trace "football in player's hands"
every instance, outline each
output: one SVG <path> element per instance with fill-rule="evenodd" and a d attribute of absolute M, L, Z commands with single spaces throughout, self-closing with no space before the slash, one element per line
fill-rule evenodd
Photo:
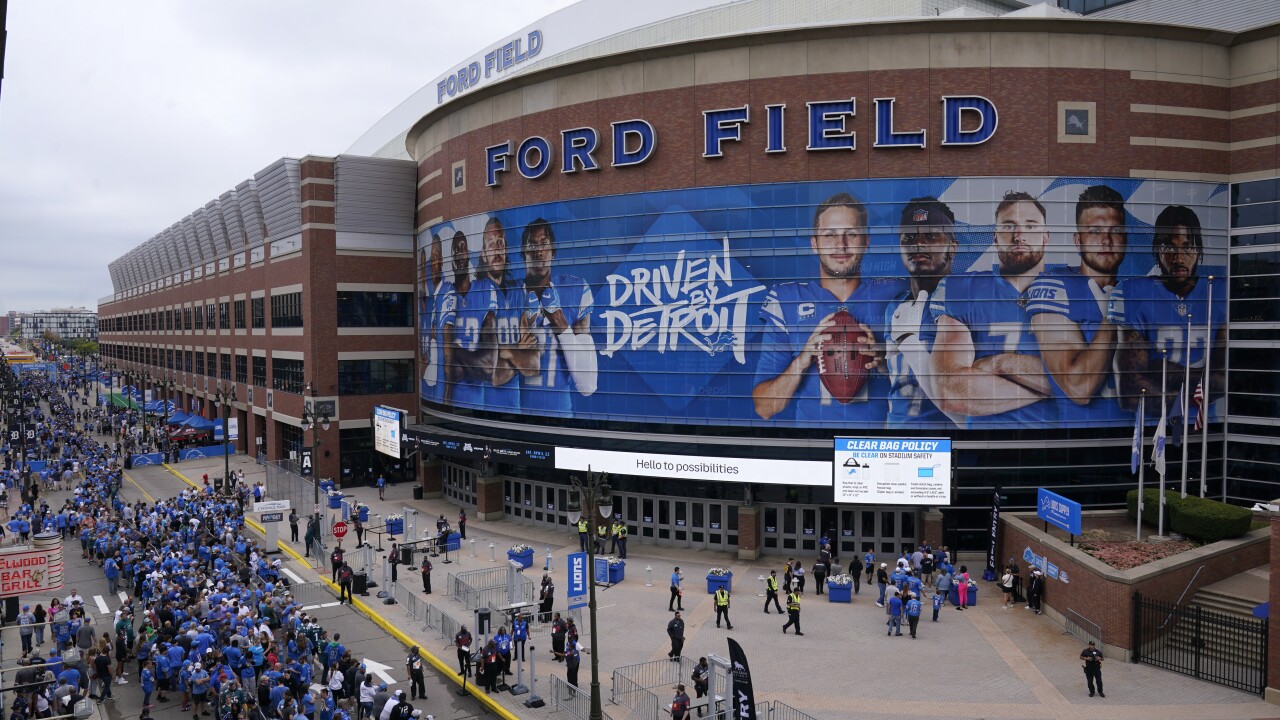
<path fill-rule="evenodd" d="M 903 302 L 895 309 L 891 321 L 890 336 L 894 343 L 899 344 L 912 335 L 918 334 L 928 300 L 928 291 L 921 290 L 916 297 Z"/>
<path fill-rule="evenodd" d="M 867 364 L 874 362 L 874 358 L 859 352 L 859 341 L 863 334 L 861 328 L 847 310 L 841 309 L 831 316 L 830 327 L 824 334 L 831 339 L 819 343 L 817 362 L 820 380 L 830 395 L 842 404 L 851 402 L 863 388 L 868 376 Z"/>

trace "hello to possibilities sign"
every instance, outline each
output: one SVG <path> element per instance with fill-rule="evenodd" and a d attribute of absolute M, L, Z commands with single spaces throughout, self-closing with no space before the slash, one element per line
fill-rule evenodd
<path fill-rule="evenodd" d="M 601 144 L 601 132 L 590 126 L 561 130 L 558 144 L 536 134 L 517 143 L 511 140 L 485 148 L 487 186 L 499 186 L 502 174 L 515 170 L 522 177 L 533 181 L 546 176 L 556 164 L 561 174 L 599 170 L 606 161 L 613 167 L 637 166 L 650 160 L 658 146 L 658 128 L 645 119 L 635 118 L 611 123 L 612 150 L 608 157 L 598 150 Z M 850 127 L 859 112 L 857 97 L 806 102 L 805 109 L 796 111 L 783 104 L 770 104 L 756 110 L 757 115 L 763 111 L 764 144 L 758 149 L 765 154 L 786 153 L 784 129 L 788 114 L 802 114 L 800 121 L 807 124 L 807 152 L 858 150 L 858 135 Z M 993 101 L 979 95 L 943 95 L 940 99 L 942 147 L 964 147 L 984 144 L 996 134 L 999 114 Z M 723 157 L 725 144 L 742 142 L 744 128 L 753 122 L 751 104 L 703 111 L 703 158 Z M 926 128 L 898 127 L 894 120 L 895 98 L 874 98 L 872 112 L 875 149 L 927 148 L 928 144 Z"/>
<path fill-rule="evenodd" d="M 55 549 L 29 550 L 0 554 L 0 596 L 13 596 L 55 590 L 62 587 L 63 565 L 62 550 L 60 545 Z"/>

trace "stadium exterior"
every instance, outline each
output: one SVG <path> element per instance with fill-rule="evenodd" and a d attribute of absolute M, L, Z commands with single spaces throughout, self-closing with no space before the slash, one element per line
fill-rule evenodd
<path fill-rule="evenodd" d="M 409 435 L 427 460 L 417 467 L 425 488 L 493 516 L 568 527 L 568 477 L 590 469 L 610 471 L 616 510 L 641 542 L 763 553 L 806 553 L 833 531 L 843 552 L 894 553 L 926 539 L 968 549 L 984 545 L 995 490 L 1006 508 L 1031 508 L 1042 486 L 1096 508 L 1119 508 L 1137 480 L 1131 468 L 1136 412 L 1142 407 L 1146 477 L 1155 482 L 1152 445 L 1162 406 L 1188 406 L 1184 445 L 1166 447 L 1165 473 L 1170 486 L 1242 503 L 1273 498 L 1277 448 L 1277 238 L 1280 202 L 1280 9 L 1253 2 L 1220 3 L 1209 17 L 1198 2 L 1087 3 L 1088 17 L 1022 1 L 781 3 L 748 0 L 675 16 L 663 1 L 617 16 L 610 3 L 580 2 L 465 59 L 390 113 L 346 154 L 412 161 L 417 171 L 414 232 L 418 404 Z M 918 449 L 950 446 L 951 477 L 920 482 L 943 495 L 913 496 L 891 471 L 832 462 L 836 438 L 901 438 L 904 464 Z M 845 360 L 832 328 L 844 322 L 866 379 L 820 370 Z M 306 179 L 335 160 L 310 158 L 300 163 Z M 1208 430 L 1194 429 L 1201 405 Z"/>

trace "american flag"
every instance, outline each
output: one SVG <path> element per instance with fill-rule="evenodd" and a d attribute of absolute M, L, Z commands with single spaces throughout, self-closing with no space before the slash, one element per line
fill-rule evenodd
<path fill-rule="evenodd" d="M 1205 420 L 1205 416 L 1203 384 L 1203 379 L 1201 379 L 1196 386 L 1193 397 L 1192 402 L 1196 409 L 1194 424 L 1194 430 L 1200 430 L 1204 426 Z"/>

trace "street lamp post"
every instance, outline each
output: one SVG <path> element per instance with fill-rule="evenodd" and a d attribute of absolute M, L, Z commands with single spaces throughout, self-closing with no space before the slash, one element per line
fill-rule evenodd
<path fill-rule="evenodd" d="M 308 382 L 303 392 L 310 395 L 310 402 L 304 401 L 304 406 L 302 420 L 302 429 L 304 433 L 308 430 L 313 430 L 312 462 L 310 479 L 313 485 L 313 513 L 312 522 L 315 528 L 317 545 L 315 549 L 315 555 L 318 561 L 322 558 L 321 552 L 323 543 L 319 541 L 320 533 L 321 509 L 319 491 L 319 480 L 314 470 L 314 459 L 322 443 L 319 433 L 322 427 L 326 431 L 330 428 L 331 418 L 327 408 L 318 412 L 318 404 L 315 399 L 316 395 L 316 387 L 314 382 Z"/>
<path fill-rule="evenodd" d="M 230 442 L 230 433 L 229 414 L 232 406 L 237 400 L 236 388 L 232 384 L 229 394 L 220 382 L 215 395 L 215 403 L 222 407 L 223 439 L 224 468 L 223 485 L 224 489 L 230 489 L 229 456 L 228 446 Z"/>
<path fill-rule="evenodd" d="M 587 482 L 583 484 L 577 476 L 571 476 L 572 488 L 568 510 L 570 524 L 576 524 L 582 517 L 582 507 L 589 508 L 586 514 L 589 519 L 589 534 L 587 546 L 588 560 L 587 564 L 591 649 L 591 700 L 589 720 L 603 720 L 599 674 L 599 656 L 595 567 L 595 547 L 600 519 L 612 516 L 612 500 L 611 489 L 608 483 L 608 473 L 593 473 L 588 466 Z M 590 507 L 599 507 L 599 516 L 590 511 Z M 583 502 L 578 501 L 579 494 Z"/>
<path fill-rule="evenodd" d="M 169 415 L 168 409 L 171 395 L 176 386 L 172 378 L 167 377 L 157 385 L 165 391 L 165 398 L 162 405 L 163 413 L 163 423 L 161 428 L 162 440 L 162 446 L 165 457 L 165 461 L 168 462 L 170 449 L 168 421 Z"/>

